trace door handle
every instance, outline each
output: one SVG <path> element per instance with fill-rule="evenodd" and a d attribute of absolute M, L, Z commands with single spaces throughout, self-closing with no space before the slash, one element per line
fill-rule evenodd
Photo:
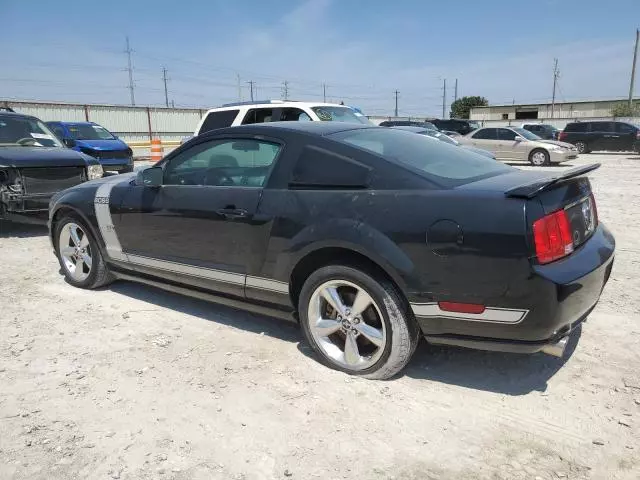
<path fill-rule="evenodd" d="M 248 211 L 244 209 L 240 209 L 232 207 L 227 207 L 218 210 L 215 212 L 227 219 L 235 219 L 246 218 L 248 215 Z"/>

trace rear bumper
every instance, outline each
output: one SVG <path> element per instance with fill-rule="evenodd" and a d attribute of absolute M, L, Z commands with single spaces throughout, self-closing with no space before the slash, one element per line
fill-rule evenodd
<path fill-rule="evenodd" d="M 596 305 L 612 270 L 615 250 L 615 239 L 601 223 L 591 239 L 568 258 L 545 265 L 532 265 L 530 274 L 518 284 L 510 285 L 509 294 L 486 303 L 497 306 L 485 310 L 482 314 L 461 314 L 441 311 L 436 303 L 423 304 L 411 303 L 412 309 L 425 337 L 432 343 L 455 345 L 480 349 L 526 353 L 539 351 L 567 336 L 573 328 L 585 320 Z"/>

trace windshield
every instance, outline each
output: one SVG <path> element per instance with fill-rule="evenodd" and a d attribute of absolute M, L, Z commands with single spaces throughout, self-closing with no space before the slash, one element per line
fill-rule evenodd
<path fill-rule="evenodd" d="M 436 142 L 426 136 L 400 130 L 380 128 L 382 129 L 361 129 L 338 132 L 328 136 L 332 138 L 373 152 L 391 161 L 399 163 L 425 176 L 437 184 L 447 187 L 453 187 L 510 171 L 512 168 L 487 157 L 462 148 L 455 148 L 442 142 Z"/>
<path fill-rule="evenodd" d="M 518 128 L 513 128 L 511 129 L 519 135 L 527 139 L 528 140 L 541 140 L 541 137 L 523 128 L 522 128 L 516 127 Z"/>
<path fill-rule="evenodd" d="M 352 109 L 347 107 L 329 106 L 319 106 L 311 108 L 321 121 L 328 121 L 365 124 L 370 125 L 372 124 L 367 117 L 360 113 L 356 112 Z"/>
<path fill-rule="evenodd" d="M 112 140 L 116 138 L 108 131 L 104 128 L 98 125 L 84 124 L 75 124 L 67 126 L 71 136 L 75 140 Z"/>
<path fill-rule="evenodd" d="M 461 144 L 460 143 L 444 134 L 438 131 L 430 130 L 425 130 L 424 132 L 420 132 L 422 133 L 437 139 L 451 145 L 459 146 Z"/>
<path fill-rule="evenodd" d="M 44 123 L 37 119 L 31 117 L 11 116 L 0 116 L 0 146 L 16 146 L 14 145 L 45 147 L 62 147 L 62 145 L 52 132 L 50 131 Z"/>

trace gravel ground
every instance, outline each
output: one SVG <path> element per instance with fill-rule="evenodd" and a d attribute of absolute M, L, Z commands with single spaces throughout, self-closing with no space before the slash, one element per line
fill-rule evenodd
<path fill-rule="evenodd" d="M 640 157 L 626 154 L 592 154 L 575 161 L 573 165 L 602 161 L 603 167 L 592 175 L 600 217 L 617 236 L 618 250 L 612 277 L 589 321 L 575 334 L 564 361 L 541 354 L 524 356 L 421 345 L 403 376 L 388 382 L 365 381 L 327 369 L 315 362 L 295 326 L 121 281 L 95 293 L 76 289 L 63 282 L 43 228 L 0 224 L 0 294 L 3 301 L 0 317 L 0 479 L 344 479 L 636 479 L 640 477 L 640 212 Z"/>

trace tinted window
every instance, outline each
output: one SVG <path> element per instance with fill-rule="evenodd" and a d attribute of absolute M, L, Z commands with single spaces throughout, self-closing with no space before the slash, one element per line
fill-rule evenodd
<path fill-rule="evenodd" d="M 296 108 L 283 108 L 281 111 L 280 121 L 312 121 L 308 114 L 306 114 L 303 110 Z"/>
<path fill-rule="evenodd" d="M 200 129 L 199 134 L 205 133 L 206 132 L 217 129 L 231 126 L 237 115 L 240 110 L 229 110 L 223 111 L 213 112 L 209 113 L 205 119 Z"/>
<path fill-rule="evenodd" d="M 0 115 L 0 146 L 14 146 L 18 144 L 27 146 L 44 147 L 61 147 L 62 145 L 55 136 L 43 122 L 33 117 L 26 117 L 10 115 L 4 116 Z"/>
<path fill-rule="evenodd" d="M 248 111 L 242 123 L 243 124 L 250 124 L 271 122 L 273 117 L 273 109 L 269 108 L 261 108 L 257 109 L 252 109 Z"/>
<path fill-rule="evenodd" d="M 64 139 L 65 135 L 63 128 L 58 124 L 47 124 L 56 136 L 60 139 Z"/>
<path fill-rule="evenodd" d="M 328 121 L 352 123 L 370 124 L 370 121 L 362 114 L 348 107 L 320 106 L 316 107 L 311 107 L 311 108 L 321 121 Z"/>
<path fill-rule="evenodd" d="M 636 133 L 638 129 L 638 128 L 628 124 L 622 123 L 616 123 L 616 132 L 624 134 Z"/>
<path fill-rule="evenodd" d="M 481 139 L 496 140 L 497 138 L 497 129 L 495 128 L 485 128 L 478 130 L 473 136 L 472 134 L 472 138 L 477 139 Z"/>
<path fill-rule="evenodd" d="M 536 134 L 522 128 L 515 127 L 511 129 L 499 129 L 502 130 L 513 130 L 516 134 L 521 136 L 529 140 L 541 140 L 541 138 L 537 135 Z M 500 134 L 500 139 L 503 140 L 512 140 L 515 138 L 502 138 L 502 134 Z"/>
<path fill-rule="evenodd" d="M 113 140 L 114 136 L 104 128 L 98 125 L 88 124 L 67 124 L 67 128 L 72 139 L 77 140 Z"/>
<path fill-rule="evenodd" d="M 360 129 L 335 133 L 328 136 L 340 141 L 374 152 L 391 162 L 405 166 L 442 186 L 452 187 L 513 170 L 512 168 L 481 155 L 434 140 L 426 136 L 395 129 Z"/>
<path fill-rule="evenodd" d="M 498 129 L 498 139 L 501 140 L 510 141 L 514 141 L 516 137 L 517 136 L 515 132 L 511 130 L 503 128 L 499 128 L 501 129 Z"/>
<path fill-rule="evenodd" d="M 568 124 L 567 124 L 564 130 L 566 132 L 587 132 L 588 130 L 588 123 L 570 123 Z"/>
<path fill-rule="evenodd" d="M 166 165 L 164 174 L 165 178 L 164 184 L 175 185 L 243 186 L 259 187 L 263 186 L 273 163 L 281 148 L 278 144 L 250 139 L 238 139 L 234 140 L 220 140 L 207 142 L 196 145 L 183 151 L 176 156 Z"/>
<path fill-rule="evenodd" d="M 306 146 L 298 160 L 293 172 L 291 182 L 291 187 L 321 187 L 365 188 L 369 183 L 371 168 L 352 159 L 315 146 Z"/>
<path fill-rule="evenodd" d="M 614 123 L 612 122 L 592 122 L 591 125 L 591 131 L 594 132 L 613 132 L 614 130 Z"/>

